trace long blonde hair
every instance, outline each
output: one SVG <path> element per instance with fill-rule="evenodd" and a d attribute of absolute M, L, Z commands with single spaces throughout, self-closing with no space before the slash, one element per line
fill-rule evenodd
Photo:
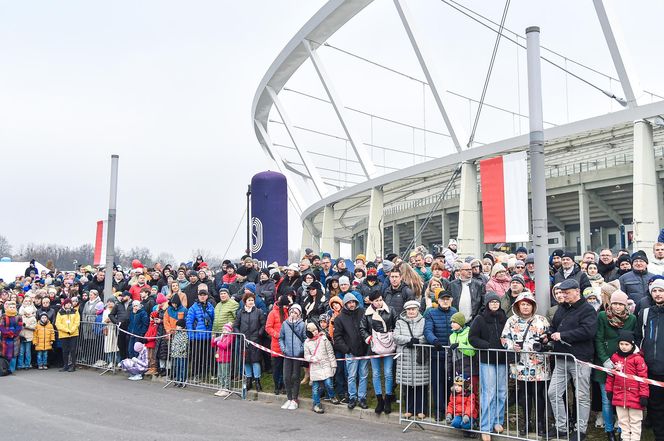
<path fill-rule="evenodd" d="M 422 296 L 423 286 L 423 282 L 421 278 L 413 269 L 407 262 L 402 262 L 399 269 L 403 280 L 412 290 L 415 296 L 415 300 L 420 300 Z"/>

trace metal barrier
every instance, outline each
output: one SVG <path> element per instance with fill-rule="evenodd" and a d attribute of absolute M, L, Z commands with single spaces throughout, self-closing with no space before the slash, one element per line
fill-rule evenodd
<path fill-rule="evenodd" d="M 108 372 L 114 373 L 118 369 L 119 355 L 117 343 L 118 329 L 117 325 L 93 322 L 81 321 L 79 329 L 79 337 L 77 343 L 77 365 L 85 366 L 101 370 L 100 376 Z"/>
<path fill-rule="evenodd" d="M 236 333 L 215 333 L 208 331 L 198 331 L 176 330 L 169 337 L 167 367 L 168 381 L 164 388 L 173 385 L 177 387 L 192 386 L 218 390 L 216 395 L 227 398 L 235 394 L 245 399 L 247 386 L 245 375 L 245 369 L 246 343 L 244 334 Z"/>
<path fill-rule="evenodd" d="M 428 426 L 454 428 L 469 432 L 519 439 L 577 439 L 587 430 L 590 407 L 590 368 L 581 364 L 570 354 L 550 352 L 464 349 L 445 347 L 438 351 L 431 345 L 414 345 L 413 347 L 397 346 L 397 382 L 400 386 L 400 424 L 407 424 L 403 432 L 415 425 L 421 428 Z"/>

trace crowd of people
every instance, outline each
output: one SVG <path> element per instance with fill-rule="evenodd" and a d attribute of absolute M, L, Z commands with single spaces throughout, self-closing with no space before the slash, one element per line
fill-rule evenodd
<path fill-rule="evenodd" d="M 453 238 L 445 249 L 433 256 L 420 246 L 404 260 L 396 253 L 370 261 L 360 254 L 351 262 L 307 249 L 301 261 L 282 267 L 275 262 L 264 269 L 248 255 L 236 264 L 227 260 L 215 271 L 200 256 L 190 265 L 156 264 L 148 269 L 135 260 L 130 270 L 81 267 L 76 271 L 37 271 L 34 262 L 11 282 L 0 281 L 0 362 L 5 361 L 9 371 L 57 366 L 64 372 L 74 372 L 81 338 L 102 340 L 104 359 L 94 361 L 102 366 L 120 366 L 135 381 L 146 375 L 168 376 L 179 387 L 210 372 L 219 379 L 219 396 L 228 396 L 240 333 L 249 344 L 242 346 L 246 386 L 262 392 L 265 373 L 270 371 L 276 395 L 286 395 L 282 409 L 297 410 L 301 385 L 311 384 L 314 413 L 324 413 L 322 401 L 367 409 L 370 373 L 376 414 L 393 412 L 396 385 L 400 385 L 403 417 L 417 421 L 431 418 L 462 430 L 481 429 L 483 439 L 504 432 L 507 395 L 516 395 L 519 437 L 535 431 L 542 436 L 585 439 L 592 409 L 598 411 L 596 426 L 604 428 L 609 441 L 614 441 L 618 429 L 623 440 L 640 440 L 644 410 L 657 439 L 664 439 L 664 388 L 611 374 L 615 371 L 664 381 L 664 335 L 660 338 L 657 330 L 664 317 L 664 243 L 655 243 L 650 259 L 643 250 L 586 252 L 577 263 L 574 254 L 556 249 L 549 260 L 550 290 L 538 288 L 533 255 L 523 246 L 511 253 L 491 252 L 475 257 L 460 258 Z M 549 295 L 552 308 L 539 314 L 536 299 Z M 579 411 L 567 407 L 570 381 Z M 112 293 L 104 295 L 105 277 L 112 277 Z M 549 409 L 554 425 L 547 426 Z M 590 366 L 603 366 L 609 374 Z"/>

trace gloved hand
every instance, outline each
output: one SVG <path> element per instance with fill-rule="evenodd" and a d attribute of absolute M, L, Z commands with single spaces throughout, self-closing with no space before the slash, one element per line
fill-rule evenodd
<path fill-rule="evenodd" d="M 454 343 L 450 345 L 450 349 L 453 351 L 457 349 L 459 347 L 459 343 Z"/>
<path fill-rule="evenodd" d="M 470 421 L 470 417 L 467 415 L 463 415 L 462 420 L 462 421 L 464 425 L 469 423 Z"/>
<path fill-rule="evenodd" d="M 639 402 L 642 408 L 646 408 L 648 404 L 648 398 L 643 396 L 639 398 Z"/>
<path fill-rule="evenodd" d="M 606 393 L 607 395 L 607 399 L 610 401 L 608 402 L 612 402 L 613 396 L 613 392 L 608 392 Z"/>
<path fill-rule="evenodd" d="M 448 413 L 445 418 L 445 421 L 447 425 L 451 424 L 452 420 L 452 414 L 450 414 Z"/>
<path fill-rule="evenodd" d="M 412 337 L 410 341 L 411 346 L 412 345 L 415 345 L 420 343 L 420 340 L 418 338 Z"/>
<path fill-rule="evenodd" d="M 609 369 L 615 369 L 615 366 L 613 362 L 609 359 L 608 359 L 603 363 L 603 367 Z"/>
<path fill-rule="evenodd" d="M 409 341 L 409 342 L 405 344 L 405 347 L 409 348 L 413 348 L 414 346 L 412 342 L 413 341 Z"/>
<path fill-rule="evenodd" d="M 443 346 L 442 343 L 438 342 L 434 344 L 434 347 L 436 351 L 440 351 L 443 350 Z"/>

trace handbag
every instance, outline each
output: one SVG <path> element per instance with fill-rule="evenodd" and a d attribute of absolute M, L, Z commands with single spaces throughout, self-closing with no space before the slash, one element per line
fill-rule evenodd
<path fill-rule="evenodd" d="M 383 354 L 390 354 L 395 352 L 396 343 L 394 339 L 393 332 L 379 333 L 372 329 L 371 350 L 376 354 L 382 355 Z"/>
<path fill-rule="evenodd" d="M 415 347 L 416 351 L 416 363 L 419 365 L 423 365 L 424 353 L 424 348 L 421 346 L 417 346 Z M 411 338 L 414 338 L 414 336 L 410 325 L 406 320 L 406 322 Z"/>

